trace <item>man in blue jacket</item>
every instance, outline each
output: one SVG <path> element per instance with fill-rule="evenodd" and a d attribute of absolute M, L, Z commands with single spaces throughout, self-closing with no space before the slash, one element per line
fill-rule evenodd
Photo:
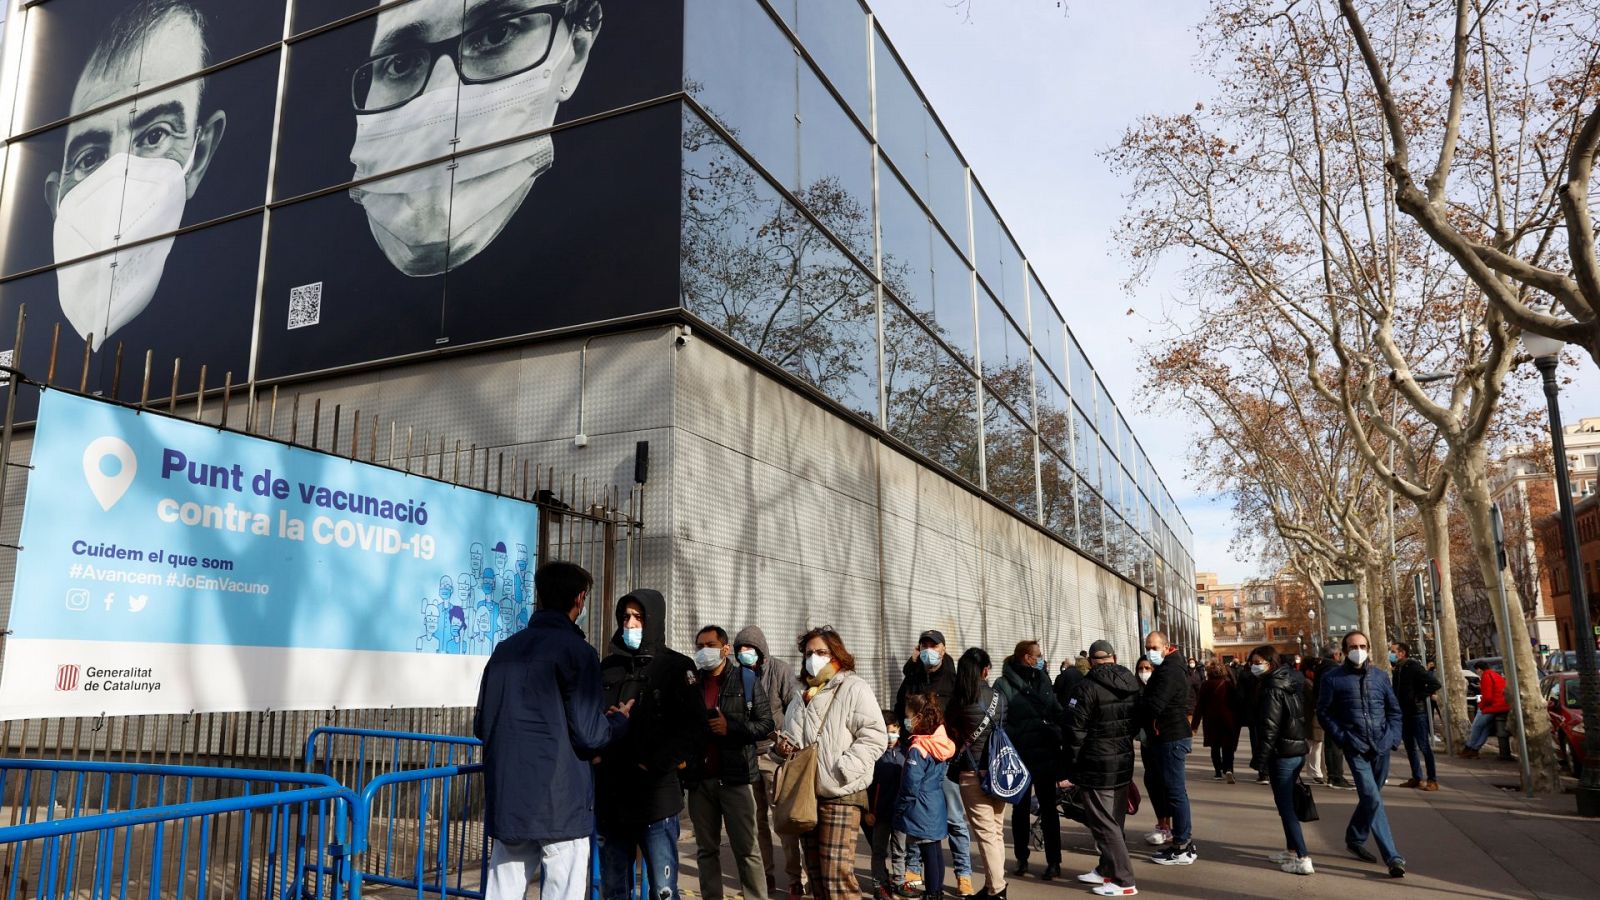
<path fill-rule="evenodd" d="M 1318 679 L 1317 715 L 1328 740 L 1338 745 L 1345 755 L 1358 792 L 1358 803 L 1344 834 L 1350 853 L 1370 863 L 1378 860 L 1365 846 L 1369 835 L 1374 838 L 1391 877 L 1404 877 L 1406 862 L 1395 846 L 1380 793 L 1387 778 L 1391 751 L 1401 744 L 1403 717 L 1400 704 L 1387 674 L 1369 664 L 1370 648 L 1366 634 L 1352 630 L 1343 639 L 1344 662 Z"/>
<path fill-rule="evenodd" d="M 501 642 L 491 655 L 482 678 L 473 732 L 483 743 L 487 833 L 494 840 L 485 900 L 520 900 L 542 865 L 544 872 L 542 895 L 546 900 L 583 900 L 589 889 L 590 836 L 595 827 L 591 761 L 601 749 L 625 733 L 632 701 L 606 711 L 597 656 L 578 624 L 583 617 L 593 577 L 581 567 L 564 561 L 541 565 L 534 577 L 538 608 L 526 628 Z"/>

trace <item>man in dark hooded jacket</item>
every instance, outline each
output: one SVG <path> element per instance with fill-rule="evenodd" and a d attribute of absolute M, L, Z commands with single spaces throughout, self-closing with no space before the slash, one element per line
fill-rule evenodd
<path fill-rule="evenodd" d="M 590 760 L 596 752 L 625 738 L 632 701 L 603 700 L 597 655 L 576 624 L 586 605 L 593 577 L 579 565 L 557 561 L 540 566 L 534 577 L 538 606 L 527 627 L 501 642 L 492 653 L 483 671 L 473 730 L 483 744 L 486 831 L 493 841 L 485 892 L 487 900 L 522 898 L 530 881 L 543 869 L 543 896 L 549 900 L 579 900 L 587 894 L 591 835 L 595 827 Z"/>
<path fill-rule="evenodd" d="M 755 670 L 769 699 L 776 734 L 782 730 L 788 705 L 796 698 L 798 682 L 788 663 L 771 655 L 767 641 L 761 628 L 751 625 L 739 630 L 733 639 L 738 665 Z M 756 745 L 757 761 L 762 777 L 762 785 L 758 790 L 757 812 L 758 816 L 757 835 L 761 850 L 769 898 L 776 895 L 776 862 L 768 808 L 776 801 L 777 762 L 770 754 L 772 742 L 769 737 Z M 784 854 L 784 865 L 791 896 L 798 897 L 802 892 L 802 859 L 798 835 L 781 835 L 779 839 Z"/>
<path fill-rule="evenodd" d="M 1080 882 L 1098 885 L 1110 883 L 1126 889 L 1136 885 L 1123 830 L 1127 807 L 1127 797 L 1133 774 L 1133 745 L 1135 706 L 1141 685 L 1128 669 L 1117 664 L 1113 646 L 1101 639 L 1090 646 L 1090 670 L 1069 700 L 1063 741 L 1062 764 L 1068 780 L 1077 786 L 1087 825 L 1100 851 L 1099 863 L 1093 871 L 1077 877 Z"/>
<path fill-rule="evenodd" d="M 1027 640 L 1018 644 L 1012 656 L 1004 661 L 1002 674 L 994 686 L 1006 697 L 1007 713 L 1004 729 L 1033 777 L 1029 789 L 1012 807 L 1012 830 L 1016 867 L 1012 872 L 1019 877 L 1027 874 L 1031 828 L 1031 794 L 1038 803 L 1046 866 L 1041 878 L 1047 882 L 1060 875 L 1060 825 L 1057 802 L 1055 767 L 1060 754 L 1062 709 L 1055 696 L 1052 683 L 1044 671 L 1042 649 L 1037 641 Z"/>
<path fill-rule="evenodd" d="M 602 752 L 596 772 L 596 812 L 600 846 L 602 897 L 606 900 L 622 900 L 632 894 L 632 871 L 636 850 L 643 853 L 648 868 L 650 886 L 657 900 L 673 900 L 677 897 L 679 817 L 685 802 L 679 772 L 704 741 L 705 728 L 692 659 L 665 646 L 666 601 L 660 592 L 643 588 L 624 597 L 616 608 L 618 626 L 600 670 L 607 706 L 634 700 L 629 734 Z"/>

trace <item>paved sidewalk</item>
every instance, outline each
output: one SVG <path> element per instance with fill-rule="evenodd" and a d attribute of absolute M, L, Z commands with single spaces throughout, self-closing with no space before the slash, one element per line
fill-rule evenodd
<path fill-rule="evenodd" d="M 1189 867 L 1161 867 L 1150 862 L 1141 836 L 1154 827 L 1148 800 L 1126 829 L 1136 855 L 1134 865 L 1141 896 L 1196 898 L 1350 898 L 1378 894 L 1385 897 L 1600 898 L 1600 821 L 1577 818 L 1573 794 L 1530 801 L 1495 785 L 1515 785 L 1519 778 L 1516 763 L 1438 759 L 1441 791 L 1426 793 L 1397 787 L 1410 773 L 1403 754 L 1396 754 L 1384 796 L 1397 842 L 1411 870 L 1404 879 L 1390 879 L 1382 867 L 1355 859 L 1344 849 L 1343 830 L 1356 801 L 1354 792 L 1315 788 L 1321 819 L 1304 827 L 1318 874 L 1308 877 L 1287 875 L 1264 859 L 1284 845 L 1269 787 L 1250 783 L 1251 773 L 1243 768 L 1238 785 L 1212 781 L 1209 759 L 1202 750 L 1189 756 L 1190 793 L 1196 809 L 1195 836 L 1201 860 Z M 1032 876 L 1010 880 L 1009 900 L 1043 900 L 1092 895 L 1072 878 L 1096 864 L 1092 844 L 1082 826 L 1068 822 L 1063 832 L 1063 879 L 1047 884 L 1036 878 L 1043 865 L 1040 853 L 1032 854 Z M 686 896 L 699 896 L 693 840 L 685 830 L 680 887 Z M 731 856 L 725 851 L 726 896 L 739 896 Z M 869 862 L 863 841 L 857 863 L 864 890 L 870 889 Z M 954 877 L 946 876 L 947 894 L 953 892 Z"/>

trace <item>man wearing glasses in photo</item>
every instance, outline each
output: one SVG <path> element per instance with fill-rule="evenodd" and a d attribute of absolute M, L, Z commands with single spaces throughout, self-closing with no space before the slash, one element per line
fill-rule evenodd
<path fill-rule="evenodd" d="M 413 277 L 437 275 L 468 262 L 494 240 L 524 201 L 536 178 L 552 167 L 554 156 L 550 134 L 514 140 L 552 127 L 558 105 L 572 95 L 581 79 L 602 20 L 598 0 L 465 0 L 423 0 L 416 0 L 379 13 L 369 57 L 352 74 L 351 93 L 357 128 L 350 156 L 358 181 L 459 153 L 452 165 L 427 166 L 351 187 L 349 196 L 364 207 L 373 237 L 396 269 Z"/>
<path fill-rule="evenodd" d="M 1379 861 L 1365 845 L 1370 835 L 1374 840 L 1391 877 L 1404 877 L 1406 862 L 1395 846 L 1380 793 L 1387 779 L 1391 751 L 1402 743 L 1403 719 L 1400 704 L 1388 675 L 1370 663 L 1370 646 L 1366 634 L 1353 630 L 1343 637 L 1344 662 L 1318 679 L 1317 716 L 1329 740 L 1341 748 L 1349 765 L 1359 800 L 1344 834 L 1347 847 L 1353 855 L 1367 862 Z"/>

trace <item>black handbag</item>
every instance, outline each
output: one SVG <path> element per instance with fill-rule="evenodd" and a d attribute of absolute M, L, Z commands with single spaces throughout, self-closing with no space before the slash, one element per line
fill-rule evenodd
<path fill-rule="evenodd" d="M 1318 821 L 1319 815 L 1311 787 L 1302 780 L 1297 779 L 1293 787 L 1292 803 L 1297 820 L 1301 822 L 1313 822 Z"/>

